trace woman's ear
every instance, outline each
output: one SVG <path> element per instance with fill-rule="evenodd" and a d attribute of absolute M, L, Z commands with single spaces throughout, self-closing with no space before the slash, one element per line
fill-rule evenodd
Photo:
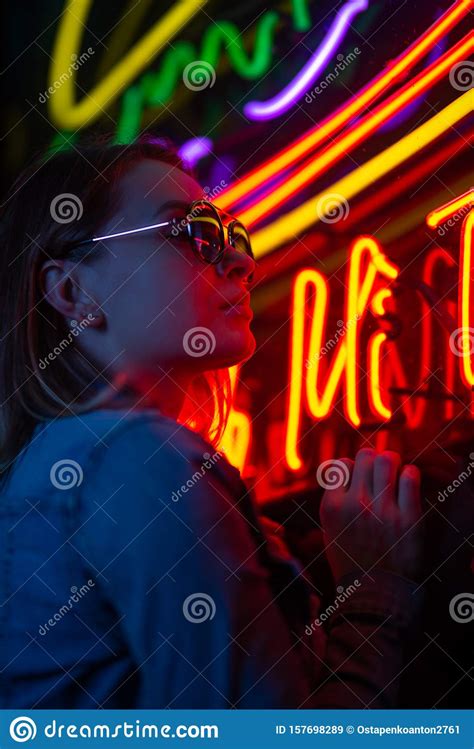
<path fill-rule="evenodd" d="M 69 268 L 70 262 L 62 259 L 47 259 L 40 268 L 39 281 L 41 290 L 47 302 L 63 316 L 68 324 L 72 322 L 76 323 L 87 318 L 91 327 L 100 327 L 104 320 L 104 314 L 99 306 L 81 286 L 77 271 L 77 265 Z"/>

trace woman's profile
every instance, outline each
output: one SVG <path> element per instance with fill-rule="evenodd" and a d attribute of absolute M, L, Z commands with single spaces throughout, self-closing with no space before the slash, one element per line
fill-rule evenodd
<path fill-rule="evenodd" d="M 327 556 L 340 598 L 329 615 L 321 609 L 317 582 L 305 573 L 304 565 L 275 543 L 239 473 L 218 448 L 230 407 L 229 367 L 249 360 L 257 347 L 251 328 L 250 287 L 257 271 L 247 230 L 236 218 L 219 210 L 167 141 L 144 137 L 127 146 L 98 141 L 49 154 L 29 166 L 12 187 L 1 220 L 0 485 L 1 708 L 396 708 L 404 648 L 417 607 L 416 579 L 419 554 L 420 476 L 416 466 L 401 466 L 397 453 L 359 450 L 354 461 L 335 454 L 349 468 L 350 484 L 324 493 L 320 516 Z"/>

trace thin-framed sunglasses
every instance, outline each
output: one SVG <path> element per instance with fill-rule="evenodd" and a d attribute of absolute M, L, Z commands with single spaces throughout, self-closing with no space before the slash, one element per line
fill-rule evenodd
<path fill-rule="evenodd" d="M 75 243 L 75 247 L 104 240 L 132 235 L 169 226 L 172 230 L 164 236 L 169 239 L 179 239 L 186 238 L 189 242 L 194 253 L 205 263 L 216 264 L 222 259 L 227 245 L 231 245 L 236 250 L 254 259 L 249 233 L 241 222 L 220 209 L 208 200 L 202 199 L 191 202 L 185 218 L 175 217 L 167 221 L 106 235 L 95 237 Z M 253 280 L 253 273 L 249 276 L 249 281 Z M 225 236 L 227 231 L 227 243 Z"/>

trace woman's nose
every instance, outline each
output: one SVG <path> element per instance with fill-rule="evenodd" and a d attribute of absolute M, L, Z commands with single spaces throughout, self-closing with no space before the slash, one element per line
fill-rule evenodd
<path fill-rule="evenodd" d="M 256 262 L 251 256 L 244 252 L 239 251 L 230 244 L 226 244 L 223 256 L 216 266 L 218 273 L 223 276 L 228 276 L 232 273 L 245 278 L 249 283 L 253 278 L 254 273 L 256 266 Z"/>

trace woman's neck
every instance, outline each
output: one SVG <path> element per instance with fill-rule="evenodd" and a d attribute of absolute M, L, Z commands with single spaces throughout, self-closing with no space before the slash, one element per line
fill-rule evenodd
<path fill-rule="evenodd" d="M 131 408 L 154 408 L 170 418 L 177 419 L 182 409 L 191 377 L 187 375 L 178 374 L 172 370 L 166 372 L 160 368 L 160 373 L 154 376 L 150 374 L 142 374 L 132 377 L 127 377 L 111 403 L 111 406 L 119 408 L 126 404 Z"/>

